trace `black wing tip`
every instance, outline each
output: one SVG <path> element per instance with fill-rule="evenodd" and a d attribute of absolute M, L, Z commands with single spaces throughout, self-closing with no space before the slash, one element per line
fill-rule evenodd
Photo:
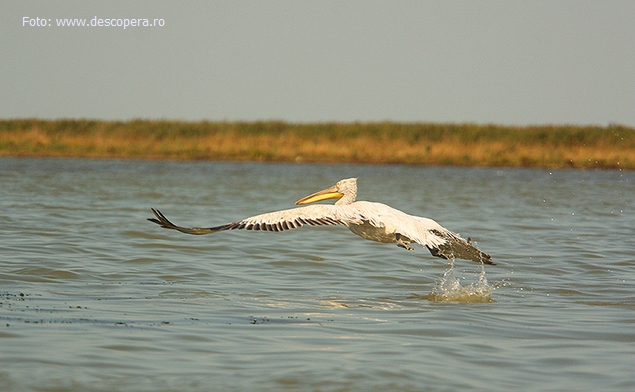
<path fill-rule="evenodd" d="M 243 222 L 238 222 L 220 226 L 208 228 L 201 228 L 197 227 L 191 228 L 178 226 L 165 217 L 165 216 L 159 209 L 151 208 L 156 218 L 148 218 L 147 220 L 156 224 L 163 228 L 175 230 L 179 231 L 183 233 L 196 235 L 209 234 L 217 232 L 217 231 L 234 229 L 243 228 L 238 226 Z"/>
<path fill-rule="evenodd" d="M 151 208 L 151 210 L 156 217 L 159 217 L 160 211 L 157 210 L 153 208 Z M 158 219 L 154 218 L 148 218 L 147 220 L 152 222 L 155 223 L 160 224 L 160 221 Z"/>
<path fill-rule="evenodd" d="M 478 256 L 470 259 L 475 262 L 483 264 L 492 265 L 497 265 L 496 263 L 491 260 L 491 256 L 488 254 L 479 250 L 478 248 L 474 248 L 478 251 Z"/>
<path fill-rule="evenodd" d="M 473 261 L 484 263 L 483 264 L 493 265 L 497 265 L 496 263 L 491 260 L 491 256 L 489 254 L 479 250 L 478 248 L 474 248 L 478 250 L 479 254 L 479 258 L 476 260 Z"/>
<path fill-rule="evenodd" d="M 154 223 L 159 225 L 164 228 L 175 228 L 176 226 L 163 215 L 158 209 L 152 208 L 151 209 L 154 214 L 156 218 L 148 218 L 147 220 Z"/>
<path fill-rule="evenodd" d="M 491 256 L 488 254 L 471 245 L 470 244 L 471 251 L 467 254 L 455 251 L 451 246 L 445 248 L 437 247 L 433 247 L 429 245 L 425 245 L 433 256 L 442 258 L 448 260 L 454 258 L 458 258 L 473 261 L 477 263 L 491 265 L 498 265 L 491 260 Z"/>

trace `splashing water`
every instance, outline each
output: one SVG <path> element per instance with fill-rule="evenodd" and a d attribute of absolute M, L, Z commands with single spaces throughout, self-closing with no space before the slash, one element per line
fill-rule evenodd
<path fill-rule="evenodd" d="M 477 281 L 466 285 L 462 285 L 460 280 L 454 275 L 454 260 L 452 260 L 449 267 L 427 297 L 430 301 L 437 302 L 481 303 L 493 302 L 491 295 L 495 287 L 488 284 L 485 272 L 484 265 L 481 264 L 481 270 L 479 275 Z"/>

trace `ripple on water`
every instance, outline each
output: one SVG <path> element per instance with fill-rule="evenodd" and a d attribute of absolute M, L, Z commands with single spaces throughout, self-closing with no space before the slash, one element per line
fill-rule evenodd
<path fill-rule="evenodd" d="M 22 277 L 20 280 L 37 282 L 48 281 L 64 281 L 74 279 L 78 279 L 80 275 L 71 271 L 53 269 L 42 267 L 26 267 L 13 271 L 13 273 Z"/>

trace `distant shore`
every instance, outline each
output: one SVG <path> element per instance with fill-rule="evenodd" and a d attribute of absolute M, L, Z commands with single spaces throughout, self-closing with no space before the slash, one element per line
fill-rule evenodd
<path fill-rule="evenodd" d="M 16 119 L 0 121 L 0 156 L 33 156 L 155 159 L 354 163 L 515 167 L 635 169 L 635 128 L 617 125 L 595 126 L 550 125 L 517 127 L 512 126 L 466 124 L 377 122 L 367 123 L 291 123 L 276 121 L 238 122 L 194 122 L 159 120 L 108 121 L 73 119 L 57 120 Z"/>

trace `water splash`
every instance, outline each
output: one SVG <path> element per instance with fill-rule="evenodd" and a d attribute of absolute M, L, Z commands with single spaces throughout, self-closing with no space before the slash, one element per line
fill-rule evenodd
<path fill-rule="evenodd" d="M 494 302 L 491 295 L 495 287 L 489 284 L 485 275 L 485 269 L 483 264 L 477 280 L 464 286 L 454 273 L 454 261 L 452 260 L 448 268 L 427 297 L 430 301 L 437 302 L 479 303 L 485 303 Z"/>

